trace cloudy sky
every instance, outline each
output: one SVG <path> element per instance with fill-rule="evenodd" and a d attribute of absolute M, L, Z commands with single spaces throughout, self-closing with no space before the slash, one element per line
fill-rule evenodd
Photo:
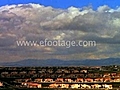
<path fill-rule="evenodd" d="M 22 60 L 27 59 L 50 59 L 55 58 L 53 59 L 72 60 L 91 59 L 112 58 L 120 58 L 120 1 L 118 0 L 3 0 L 5 1 L 0 1 L 0 62 L 10 62 Z M 54 46 L 48 47 L 50 46 L 28 47 L 21 47 L 17 46 L 16 41 L 21 40 L 34 41 L 38 41 L 46 39 L 47 38 L 50 40 L 72 40 L 77 41 L 81 40 L 94 41 L 98 42 L 96 47 L 78 47 L 80 46 L 72 47 L 68 48 L 59 46 Z"/>

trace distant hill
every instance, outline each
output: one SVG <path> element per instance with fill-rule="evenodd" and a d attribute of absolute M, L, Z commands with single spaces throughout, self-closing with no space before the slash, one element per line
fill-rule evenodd
<path fill-rule="evenodd" d="M 72 60 L 64 61 L 66 60 L 53 59 L 41 60 L 31 59 L 23 60 L 15 62 L 1 63 L 0 64 L 2 66 L 97 66 L 112 65 L 120 65 L 120 58 L 109 58 L 107 59 L 93 60 L 92 59 L 88 60 Z"/>

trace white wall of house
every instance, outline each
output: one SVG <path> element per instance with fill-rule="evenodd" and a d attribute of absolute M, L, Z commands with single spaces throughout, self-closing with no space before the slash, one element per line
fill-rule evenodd
<path fill-rule="evenodd" d="M 71 88 L 80 88 L 80 84 L 73 84 L 72 83 Z"/>

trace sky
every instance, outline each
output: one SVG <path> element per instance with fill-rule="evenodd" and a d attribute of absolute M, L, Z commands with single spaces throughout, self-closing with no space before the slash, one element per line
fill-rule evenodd
<path fill-rule="evenodd" d="M 120 58 L 120 5 L 120 1 L 118 0 L 4 0 L 0 0 L 0 55 L 0 62 L 13 62 L 28 59 L 40 59 L 38 60 L 45 59 L 51 59 L 72 60 L 77 60 L 92 59 L 96 60 L 106 58 Z M 93 47 L 89 47 L 71 46 L 69 49 L 64 46 L 18 46 L 17 42 L 15 41 L 44 41 L 46 38 L 52 41 L 56 40 L 73 41 L 77 42 L 81 40 L 84 41 L 96 41 L 97 45 Z"/>
<path fill-rule="evenodd" d="M 33 3 L 37 3 L 41 4 L 45 6 L 51 6 L 55 8 L 67 8 L 71 6 L 79 7 L 83 7 L 89 5 L 91 5 L 91 3 L 94 9 L 95 9 L 100 6 L 105 5 L 107 5 L 111 7 L 112 8 L 116 8 L 116 6 L 120 6 L 120 1 L 118 0 L 3 0 L 5 1 L 1 0 L 0 1 L 0 6 L 8 5 L 15 4 L 22 4 Z"/>

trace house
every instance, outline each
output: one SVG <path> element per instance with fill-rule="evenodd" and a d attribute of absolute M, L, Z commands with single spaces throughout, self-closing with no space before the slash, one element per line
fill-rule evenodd
<path fill-rule="evenodd" d="M 50 69 L 46 72 L 51 73 L 52 73 L 54 72 Z"/>
<path fill-rule="evenodd" d="M 43 81 L 46 82 L 54 82 L 53 79 L 49 78 L 47 78 Z"/>
<path fill-rule="evenodd" d="M 69 88 L 69 84 L 51 84 L 50 83 L 49 88 Z"/>
<path fill-rule="evenodd" d="M 111 80 L 111 78 L 109 77 L 103 78 L 104 80 L 102 81 L 106 82 L 110 82 Z"/>
<path fill-rule="evenodd" d="M 93 79 L 89 78 L 87 78 L 86 77 L 85 82 L 93 82 Z"/>
<path fill-rule="evenodd" d="M 2 72 L 1 75 L 5 75 L 10 73 L 9 72 Z"/>
<path fill-rule="evenodd" d="M 65 73 L 70 73 L 70 71 L 68 70 L 64 70 Z"/>
<path fill-rule="evenodd" d="M 14 75 L 19 73 L 15 71 L 14 71 L 10 73 L 10 74 Z"/>
<path fill-rule="evenodd" d="M 80 74 L 82 73 L 78 74 L 78 78 L 84 78 L 84 74 Z"/>
<path fill-rule="evenodd" d="M 26 80 L 22 79 L 15 79 L 16 82 L 24 82 Z"/>
<path fill-rule="evenodd" d="M 29 82 L 23 82 L 22 85 L 27 87 L 28 88 L 41 88 L 43 86 L 41 84 Z"/>
<path fill-rule="evenodd" d="M 32 75 L 36 74 L 36 71 L 29 71 L 28 74 Z"/>
<path fill-rule="evenodd" d="M 33 81 L 35 82 L 42 82 L 44 81 L 40 78 L 38 78 Z"/>
<path fill-rule="evenodd" d="M 98 89 L 102 87 L 102 85 L 96 84 L 90 86 L 93 88 L 94 88 Z"/>
<path fill-rule="evenodd" d="M 26 71 L 23 71 L 19 72 L 19 74 L 27 74 L 27 72 Z"/>
<path fill-rule="evenodd" d="M 57 77 L 56 82 L 64 82 L 63 78 L 58 78 Z"/>
<path fill-rule="evenodd" d="M 2 81 L 1 83 L 0 81 L 0 87 L 4 86 L 3 85 Z"/>
<path fill-rule="evenodd" d="M 118 72 L 117 75 L 120 76 L 120 72 Z"/>
<path fill-rule="evenodd" d="M 114 77 L 118 74 L 116 73 L 111 73 L 111 76 Z"/>
<path fill-rule="evenodd" d="M 110 75 L 110 73 L 106 73 L 102 76 L 105 77 L 111 76 Z"/>
<path fill-rule="evenodd" d="M 73 84 L 72 83 L 71 88 L 80 88 L 80 84 Z"/>
<path fill-rule="evenodd" d="M 81 84 L 81 88 L 84 89 L 89 88 L 90 90 L 91 86 L 86 84 Z"/>
<path fill-rule="evenodd" d="M 25 79 L 17 79 L 14 81 L 21 82 L 28 82 L 32 81 L 31 78 L 27 78 Z"/>
<path fill-rule="evenodd" d="M 85 70 L 82 70 L 79 72 L 83 73 L 87 73 L 89 71 Z"/>
<path fill-rule="evenodd" d="M 83 78 L 78 78 L 77 77 L 76 82 L 83 82 L 84 81 Z"/>
<path fill-rule="evenodd" d="M 88 73 L 87 77 L 88 76 L 90 78 L 94 77 L 94 74 L 92 73 Z"/>
<path fill-rule="evenodd" d="M 27 86 L 27 82 L 22 82 L 21 85 L 23 86 Z"/>
<path fill-rule="evenodd" d="M 67 78 L 66 77 L 65 82 L 73 82 L 73 80 L 68 78 Z"/>
<path fill-rule="evenodd" d="M 60 84 L 57 86 L 60 86 L 60 88 L 69 88 L 69 84 Z"/>
<path fill-rule="evenodd" d="M 58 86 L 58 84 L 51 84 L 50 83 L 49 88 L 57 88 Z"/>
<path fill-rule="evenodd" d="M 73 70 L 73 73 L 79 73 L 79 70 Z"/>
<path fill-rule="evenodd" d="M 120 78 L 118 78 L 120 77 L 116 78 L 112 81 L 115 82 L 120 82 Z"/>
<path fill-rule="evenodd" d="M 31 78 L 28 78 L 23 80 L 26 82 L 32 81 L 31 80 Z"/>
<path fill-rule="evenodd" d="M 104 87 L 102 88 L 111 89 L 113 88 L 112 85 L 109 85 L 106 84 L 102 85 Z"/>
<path fill-rule="evenodd" d="M 35 83 L 29 83 L 27 86 L 30 88 L 41 88 L 42 87 L 41 84 Z"/>
<path fill-rule="evenodd" d="M 60 73 L 59 74 L 65 71 L 62 70 L 60 69 L 57 69 L 56 73 Z"/>
<path fill-rule="evenodd" d="M 103 78 L 97 78 L 93 80 L 95 81 L 93 82 L 103 82 Z"/>

